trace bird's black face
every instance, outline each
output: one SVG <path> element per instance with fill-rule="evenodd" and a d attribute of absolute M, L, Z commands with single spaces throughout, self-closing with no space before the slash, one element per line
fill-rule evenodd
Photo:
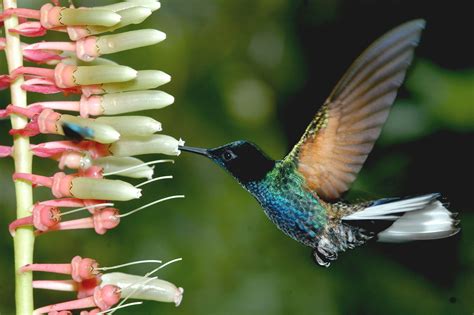
<path fill-rule="evenodd" d="M 275 162 L 267 156 L 254 144 L 244 141 L 237 141 L 226 145 L 212 149 L 205 149 L 182 146 L 178 149 L 185 151 L 200 154 L 208 157 L 232 174 L 239 181 L 244 184 L 249 182 L 261 180 L 274 167 Z"/>

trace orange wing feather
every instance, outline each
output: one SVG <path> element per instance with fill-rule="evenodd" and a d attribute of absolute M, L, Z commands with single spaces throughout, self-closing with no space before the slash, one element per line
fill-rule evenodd
<path fill-rule="evenodd" d="M 387 33 L 371 45 L 352 65 L 334 89 L 309 126 L 299 142 L 285 159 L 295 161 L 299 172 L 303 175 L 310 189 L 314 190 L 320 197 L 326 200 L 332 200 L 340 198 L 343 193 L 348 190 L 362 166 L 380 134 L 398 90 L 404 79 L 406 71 L 413 58 L 414 49 L 418 43 L 425 24 L 423 20 L 415 20 L 404 24 Z"/>

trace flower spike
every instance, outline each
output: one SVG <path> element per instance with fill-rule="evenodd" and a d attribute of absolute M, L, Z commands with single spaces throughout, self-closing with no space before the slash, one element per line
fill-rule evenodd
<path fill-rule="evenodd" d="M 130 0 L 94 8 L 76 8 L 70 0 L 70 8 L 60 6 L 59 0 L 52 0 L 37 10 L 16 7 L 16 1 L 11 1 L 0 14 L 0 26 L 6 26 L 6 38 L 0 37 L 0 50 L 4 50 L 8 58 L 8 75 L 0 75 L 0 89 L 11 88 L 12 104 L 0 110 L 0 118 L 10 116 L 13 128 L 8 132 L 14 136 L 14 146 L 0 145 L 0 158 L 10 156 L 15 160 L 17 172 L 13 174 L 13 181 L 27 181 L 32 185 L 16 184 L 17 199 L 22 201 L 17 209 L 18 218 L 9 224 L 9 231 L 17 242 L 15 258 L 24 266 L 16 274 L 16 282 L 22 290 L 17 290 L 17 309 L 28 314 L 69 315 L 76 309 L 82 315 L 113 314 L 116 310 L 144 303 L 140 301 L 126 304 L 129 297 L 180 304 L 184 290 L 151 274 L 179 259 L 165 263 L 143 277 L 117 273 L 102 275 L 109 270 L 142 263 L 162 263 L 155 260 L 145 260 L 100 268 L 94 259 L 75 256 L 69 264 L 38 264 L 32 262 L 33 237 L 53 231 L 80 229 L 92 229 L 100 235 L 118 226 L 122 219 L 164 201 L 181 198 L 185 195 L 174 195 L 156 200 L 122 214 L 109 200 L 125 201 L 141 197 L 141 187 L 172 176 L 153 177 L 153 165 L 173 160 L 157 160 L 144 162 L 130 155 L 153 154 L 180 155 L 179 147 L 185 141 L 156 133 L 162 130 L 162 123 L 150 117 L 138 116 L 116 116 L 133 112 L 163 108 L 174 102 L 174 97 L 162 91 L 152 90 L 170 81 L 171 77 L 162 71 L 152 70 L 135 70 L 100 56 L 159 43 L 166 38 L 165 33 L 152 29 L 142 29 L 113 34 L 109 33 L 128 25 L 141 23 L 161 6 L 158 0 Z M 76 300 L 44 306 L 33 311 L 32 295 L 27 288 L 48 289 L 77 292 Z M 50 177 L 33 174 L 30 163 L 32 155 L 57 161 L 60 169 L 77 169 L 71 174 L 59 172 Z M 49 94 L 81 94 L 72 101 L 47 101 L 26 105 L 26 92 Z M 29 44 L 20 41 L 21 36 L 36 37 L 45 35 L 49 30 L 68 34 L 71 41 L 45 41 Z M 32 203 L 31 189 L 18 189 L 37 186 L 48 187 L 57 199 Z M 67 136 L 70 140 L 31 144 L 28 138 L 41 133 Z M 33 270 L 71 275 L 69 280 L 32 280 Z M 134 186 L 124 181 L 103 178 L 114 175 L 145 179 Z M 85 217 L 68 219 L 64 217 L 85 210 Z M 23 61 L 45 64 L 51 67 L 24 66 Z"/>

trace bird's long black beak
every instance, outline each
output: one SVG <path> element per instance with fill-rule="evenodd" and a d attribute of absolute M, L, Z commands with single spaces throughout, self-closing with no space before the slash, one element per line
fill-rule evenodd
<path fill-rule="evenodd" d="M 210 157 L 210 155 L 207 149 L 199 148 L 195 147 L 183 146 L 179 146 L 178 149 L 184 151 L 193 153 L 201 155 L 208 157 Z"/>

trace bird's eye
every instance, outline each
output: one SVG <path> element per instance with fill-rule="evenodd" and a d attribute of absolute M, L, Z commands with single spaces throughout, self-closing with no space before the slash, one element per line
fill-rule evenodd
<path fill-rule="evenodd" d="M 235 158 L 236 156 L 232 151 L 228 150 L 226 151 L 222 154 L 222 158 L 226 161 L 229 161 Z"/>

